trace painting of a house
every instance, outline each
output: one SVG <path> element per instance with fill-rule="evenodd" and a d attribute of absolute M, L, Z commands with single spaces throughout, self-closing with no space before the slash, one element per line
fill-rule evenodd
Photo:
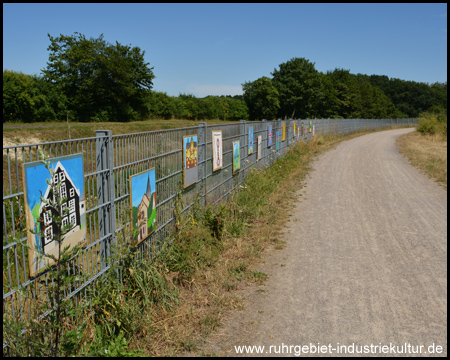
<path fill-rule="evenodd" d="M 80 226 L 80 216 L 81 212 L 80 205 L 80 196 L 79 191 L 74 185 L 69 175 L 66 170 L 59 161 L 56 166 L 53 182 L 55 184 L 59 181 L 61 181 L 61 185 L 59 189 L 59 194 L 61 198 L 68 198 L 61 206 L 61 212 L 63 215 L 67 208 L 70 212 L 62 218 L 62 227 L 70 225 L 69 232 Z M 54 217 L 55 211 L 42 202 L 39 209 L 39 221 L 41 225 L 41 243 L 45 253 L 48 246 L 54 239 L 53 234 L 57 234 L 59 232 L 49 213 L 52 212 Z M 54 198 L 52 187 L 48 185 L 45 195 L 43 196 L 46 200 L 51 199 L 55 202 L 55 196 Z"/>
<path fill-rule="evenodd" d="M 57 239 L 61 234 L 60 230 L 54 220 L 55 215 L 59 215 L 58 211 L 41 200 L 41 196 L 46 200 L 56 201 L 52 187 L 45 181 L 50 178 L 50 173 L 40 161 L 23 164 L 25 197 L 25 209 L 28 227 L 34 229 L 38 234 L 28 234 L 28 243 L 40 253 L 58 256 L 59 246 Z M 69 226 L 61 239 L 61 244 L 65 247 L 83 246 L 86 240 L 86 215 L 84 191 L 84 182 L 83 159 L 81 154 L 50 159 L 50 166 L 54 172 L 52 183 L 62 182 L 59 188 L 59 197 L 67 199 L 61 204 L 62 227 Z M 45 266 L 44 262 L 39 262 L 36 252 L 32 249 L 29 253 L 30 275 L 33 276 L 41 271 Z M 45 258 L 46 262 L 52 265 L 52 260 Z"/>
<path fill-rule="evenodd" d="M 156 188 L 155 169 L 153 168 L 149 170 L 130 177 L 130 193 L 132 212 L 132 239 L 134 243 L 139 243 L 146 239 L 150 234 L 156 230 Z"/>

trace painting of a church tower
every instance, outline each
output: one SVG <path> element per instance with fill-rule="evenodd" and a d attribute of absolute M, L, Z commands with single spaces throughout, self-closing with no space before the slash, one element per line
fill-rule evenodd
<path fill-rule="evenodd" d="M 155 169 L 153 168 L 149 170 L 130 177 L 130 194 L 132 210 L 132 239 L 134 243 L 139 243 L 147 238 L 150 234 L 156 230 L 156 188 Z"/>

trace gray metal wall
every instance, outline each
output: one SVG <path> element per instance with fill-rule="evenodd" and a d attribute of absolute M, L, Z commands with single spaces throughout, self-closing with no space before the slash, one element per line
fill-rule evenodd
<path fill-rule="evenodd" d="M 21 176 L 23 163 L 38 161 L 38 151 L 42 149 L 49 158 L 82 153 L 84 162 L 87 244 L 80 256 L 73 260 L 69 272 L 74 273 L 82 272 L 91 274 L 88 282 L 74 282 L 67 296 L 85 297 L 86 288 L 110 268 L 105 261 L 110 254 L 112 244 L 121 243 L 130 224 L 130 197 L 128 180 L 130 176 L 154 167 L 156 172 L 157 216 L 157 230 L 138 246 L 138 256 L 152 255 L 164 241 L 169 241 L 175 225 L 174 207 L 183 177 L 182 140 L 185 135 L 198 134 L 198 183 L 182 191 L 185 212 L 190 209 L 196 197 L 200 196 L 203 205 L 214 205 L 225 201 L 232 191 L 242 183 L 246 174 L 251 167 L 259 168 L 268 166 L 278 158 L 285 155 L 289 146 L 294 146 L 297 142 L 293 132 L 293 124 L 309 126 L 309 119 L 248 122 L 209 125 L 202 123 L 194 127 L 120 135 L 112 135 L 112 130 L 96 131 L 96 137 L 17 146 L 4 147 L 3 152 L 8 171 L 3 183 L 3 261 L 7 268 L 3 267 L 3 297 L 4 309 L 23 318 L 30 311 L 27 302 L 10 288 L 19 285 L 26 287 L 31 283 L 26 248 L 14 239 L 26 240 L 26 230 L 31 225 L 26 223 L 24 213 L 24 191 Z M 342 119 L 336 120 L 314 119 L 315 133 L 347 133 L 363 129 L 376 129 L 399 125 L 412 125 L 418 123 L 418 119 Z M 221 130 L 223 143 L 223 169 L 212 172 L 212 130 Z M 232 176 L 232 143 L 240 139 L 241 159 L 241 171 Z M 47 274 L 39 274 L 38 294 L 34 292 L 33 297 L 44 296 L 43 288 L 48 281 Z M 251 125 L 254 130 L 254 153 L 248 155 L 248 130 Z M 256 161 L 257 135 L 262 135 L 262 160 Z M 273 127 L 273 146 L 268 147 L 268 125 Z M 275 133 L 280 132 L 280 148 L 275 152 Z M 286 141 L 281 141 L 282 123 L 286 123 Z M 292 134 L 291 144 L 288 146 L 288 129 Z M 301 141 L 308 141 L 311 136 L 309 132 L 307 138 L 301 137 Z"/>

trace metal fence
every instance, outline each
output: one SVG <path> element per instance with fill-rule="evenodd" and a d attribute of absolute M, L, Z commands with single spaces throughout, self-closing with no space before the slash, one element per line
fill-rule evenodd
<path fill-rule="evenodd" d="M 230 123 L 210 125 L 203 123 L 193 127 L 112 136 L 112 130 L 98 130 L 95 137 L 7 147 L 3 147 L 3 221 L 4 225 L 3 248 L 3 309 L 22 319 L 30 314 L 29 302 L 25 301 L 13 288 L 21 285 L 27 288 L 34 280 L 29 274 L 26 248 L 18 240 L 26 240 L 28 228 L 33 227 L 25 222 L 22 164 L 38 161 L 40 149 L 50 158 L 81 153 L 83 155 L 87 242 L 81 254 L 72 260 L 69 270 L 70 274 L 89 273 L 88 281 L 72 283 L 67 297 L 87 297 L 87 287 L 94 288 L 94 281 L 110 269 L 106 259 L 111 255 L 111 246 L 125 240 L 124 230 L 131 225 L 129 183 L 129 177 L 151 168 L 156 169 L 156 185 L 157 229 L 145 240 L 138 245 L 138 256 L 152 255 L 166 241 L 170 240 L 175 226 L 175 202 L 180 193 L 184 204 L 183 212 L 187 212 L 197 198 L 205 206 L 224 202 L 243 181 L 250 168 L 266 167 L 285 154 L 289 148 L 297 143 L 293 127 L 314 126 L 316 134 L 335 133 L 344 134 L 363 129 L 375 129 L 416 124 L 418 119 L 383 119 L 287 120 Z M 184 136 L 198 134 L 198 182 L 186 189 L 180 190 L 183 177 L 182 141 Z M 212 172 L 212 130 L 221 130 L 223 145 L 223 169 Z M 232 168 L 232 142 L 240 139 L 241 171 L 233 176 Z M 44 271 L 38 275 L 38 288 L 33 294 L 33 298 L 42 296 L 43 290 L 50 280 Z M 249 126 L 253 126 L 254 140 L 254 152 L 248 155 Z M 262 138 L 261 160 L 257 161 L 257 138 L 260 134 Z M 268 146 L 268 127 L 272 126 L 273 144 Z M 280 135 L 279 149 L 275 151 L 275 135 L 278 131 Z M 300 136 L 300 141 L 308 141 L 312 135 L 309 131 L 307 135 Z M 283 123 L 286 128 L 286 140 L 281 140 Z"/>

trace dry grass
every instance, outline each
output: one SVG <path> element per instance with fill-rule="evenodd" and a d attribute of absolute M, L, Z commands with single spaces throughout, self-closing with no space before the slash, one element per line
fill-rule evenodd
<path fill-rule="evenodd" d="M 408 158 L 411 164 L 419 169 L 423 173 L 447 189 L 447 138 L 439 134 L 429 135 L 423 135 L 417 132 L 412 132 L 398 138 L 397 145 L 401 153 Z"/>
<path fill-rule="evenodd" d="M 49 122 L 26 124 L 15 124 L 13 123 L 3 124 L 3 146 L 21 145 L 42 142 L 58 141 L 62 140 L 95 137 L 95 130 L 112 130 L 112 135 L 117 135 L 160 130 L 173 129 L 185 127 L 198 126 L 199 121 L 173 119 L 171 120 L 154 120 L 130 122 L 129 123 L 101 122 L 88 123 L 72 122 L 68 124 L 63 122 Z M 228 122 L 217 120 L 206 120 L 207 124 L 226 123 Z"/>

